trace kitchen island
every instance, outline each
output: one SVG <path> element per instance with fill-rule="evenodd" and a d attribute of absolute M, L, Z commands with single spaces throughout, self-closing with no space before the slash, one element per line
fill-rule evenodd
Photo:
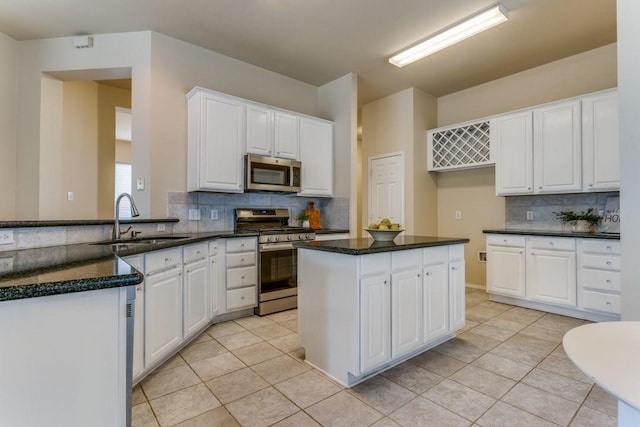
<path fill-rule="evenodd" d="M 391 242 L 377 242 L 369 238 L 303 242 L 293 244 L 298 248 L 298 330 L 299 344 L 305 348 L 306 362 L 315 367 L 346 387 L 351 387 L 382 371 L 454 337 L 456 331 L 465 325 L 465 302 L 464 245 L 469 239 L 422 236 L 399 236 Z"/>

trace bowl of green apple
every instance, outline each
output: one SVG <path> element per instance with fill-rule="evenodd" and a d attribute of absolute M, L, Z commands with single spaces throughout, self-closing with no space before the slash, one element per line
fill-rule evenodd
<path fill-rule="evenodd" d="M 375 241 L 392 241 L 400 233 L 404 231 L 398 223 L 392 223 L 388 218 L 384 218 L 378 223 L 373 222 L 369 224 L 368 223 L 368 227 L 364 228 L 371 236 Z"/>

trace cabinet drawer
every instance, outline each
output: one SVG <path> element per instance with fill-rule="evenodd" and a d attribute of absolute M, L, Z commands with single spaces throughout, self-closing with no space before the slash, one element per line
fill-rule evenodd
<path fill-rule="evenodd" d="M 227 268 L 243 267 L 248 266 L 256 265 L 256 252 L 247 252 L 245 253 L 241 253 L 227 254 L 226 259 L 226 263 Z"/>
<path fill-rule="evenodd" d="M 487 235 L 486 240 L 487 245 L 497 246 L 518 247 L 525 247 L 525 236 L 513 235 Z"/>
<path fill-rule="evenodd" d="M 227 269 L 227 279 L 226 288 L 231 289 L 249 286 L 253 286 L 257 285 L 257 270 L 255 266 L 247 267 Z"/>
<path fill-rule="evenodd" d="M 257 247 L 257 241 L 255 237 L 249 238 L 236 238 L 228 239 L 226 243 L 226 249 L 228 253 L 239 252 L 251 251 L 255 251 Z"/>
<path fill-rule="evenodd" d="M 529 237 L 529 244 L 532 250 L 533 249 L 560 250 L 565 251 L 576 251 L 576 244 L 574 238 L 557 238 L 535 237 Z"/>
<path fill-rule="evenodd" d="M 229 290 L 226 293 L 226 306 L 227 310 L 231 310 L 255 306 L 257 303 L 257 286 L 251 286 L 244 288 Z"/>
<path fill-rule="evenodd" d="M 392 271 L 403 271 L 401 270 L 420 268 L 421 270 L 422 262 L 422 249 L 413 249 L 402 251 L 392 252 L 391 255 Z"/>
<path fill-rule="evenodd" d="M 582 288 L 591 288 L 596 290 L 613 291 L 619 292 L 621 290 L 620 277 L 620 273 L 618 272 L 607 271 L 587 269 L 583 268 L 582 271 Z"/>
<path fill-rule="evenodd" d="M 208 257 L 208 247 L 206 242 L 191 245 L 187 245 L 183 247 L 183 253 L 184 263 L 187 264 L 204 259 Z"/>
<path fill-rule="evenodd" d="M 389 273 L 390 269 L 390 257 L 389 253 L 379 253 L 377 254 L 372 254 L 364 255 L 360 257 L 360 276 L 367 276 L 380 274 Z"/>
<path fill-rule="evenodd" d="M 614 294 L 610 294 L 585 290 L 583 292 L 583 309 L 601 312 L 611 314 L 620 314 L 620 295 Z"/>
<path fill-rule="evenodd" d="M 460 244 L 456 245 L 452 245 L 448 246 L 449 252 L 449 261 L 464 260 L 464 245 Z"/>
<path fill-rule="evenodd" d="M 620 271 L 620 257 L 617 255 L 605 255 L 587 254 L 583 254 L 582 261 L 583 267 L 599 269 L 611 271 Z"/>
<path fill-rule="evenodd" d="M 218 255 L 219 249 L 219 241 L 217 240 L 212 241 L 208 242 L 209 248 L 209 254 L 210 256 L 214 256 Z"/>
<path fill-rule="evenodd" d="M 160 251 L 152 252 L 145 255 L 146 274 L 152 274 L 170 269 L 174 267 L 182 265 L 182 248 L 177 248 Z"/>
<path fill-rule="evenodd" d="M 427 266 L 432 265 L 440 265 L 438 264 L 448 263 L 449 257 L 449 246 L 442 246 L 438 247 L 427 248 L 423 249 L 423 265 Z"/>
<path fill-rule="evenodd" d="M 606 254 L 620 254 L 620 241 L 610 240 L 583 239 L 582 246 L 584 252 L 590 252 Z"/>

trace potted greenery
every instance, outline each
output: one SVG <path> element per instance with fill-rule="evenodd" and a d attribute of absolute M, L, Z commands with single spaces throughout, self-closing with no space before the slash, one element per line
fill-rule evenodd
<path fill-rule="evenodd" d="M 297 217 L 297 220 L 301 222 L 301 226 L 307 228 L 311 227 L 310 226 L 309 221 L 309 216 L 306 212 L 302 211 Z"/>
<path fill-rule="evenodd" d="M 587 232 L 591 233 L 595 232 L 595 228 L 602 218 L 602 217 L 595 213 L 594 209 L 590 207 L 586 212 L 584 211 L 577 213 L 573 211 L 568 211 L 554 212 L 556 218 L 560 220 L 564 223 L 571 223 L 571 231 L 576 232 Z"/>

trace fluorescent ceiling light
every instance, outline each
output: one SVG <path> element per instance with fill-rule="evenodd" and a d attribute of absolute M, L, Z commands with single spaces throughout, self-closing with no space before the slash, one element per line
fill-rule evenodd
<path fill-rule="evenodd" d="M 468 18 L 429 38 L 395 55 L 389 59 L 390 63 L 398 67 L 403 67 L 436 52 L 508 20 L 507 11 L 502 5 L 498 5 Z"/>

